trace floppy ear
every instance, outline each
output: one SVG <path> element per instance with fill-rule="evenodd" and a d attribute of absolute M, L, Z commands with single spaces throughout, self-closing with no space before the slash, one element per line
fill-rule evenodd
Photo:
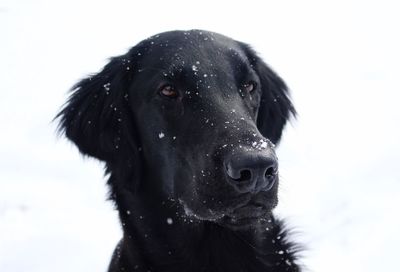
<path fill-rule="evenodd" d="M 59 118 L 59 131 L 65 134 L 67 138 L 76 144 L 82 154 L 88 155 L 107 162 L 112 162 L 121 157 L 121 153 L 126 153 L 130 151 L 137 152 L 132 118 L 128 104 L 129 97 L 128 90 L 129 84 L 132 78 L 133 69 L 129 69 L 129 61 L 121 57 L 117 57 L 112 59 L 103 69 L 101 72 L 80 81 L 72 89 L 72 94 L 67 102 L 56 118 Z"/>
<path fill-rule="evenodd" d="M 262 135 L 270 140 L 275 144 L 279 144 L 283 129 L 288 119 L 292 116 L 296 117 L 296 111 L 289 97 L 289 92 L 285 83 L 272 69 L 268 67 L 266 63 L 260 59 L 252 49 L 246 46 L 248 57 L 253 67 L 257 73 L 260 79 L 262 93 L 260 106 L 257 119 L 257 126 Z"/>

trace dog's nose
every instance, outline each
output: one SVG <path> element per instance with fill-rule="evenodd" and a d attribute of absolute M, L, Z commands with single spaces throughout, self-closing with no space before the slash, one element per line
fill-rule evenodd
<path fill-rule="evenodd" d="M 228 181 L 239 193 L 257 193 L 260 191 L 267 191 L 271 189 L 275 183 L 277 179 L 278 165 L 276 157 L 272 155 L 257 154 L 251 153 L 246 153 L 244 154 L 236 155 L 229 158 L 225 163 L 225 167 L 228 177 Z"/>

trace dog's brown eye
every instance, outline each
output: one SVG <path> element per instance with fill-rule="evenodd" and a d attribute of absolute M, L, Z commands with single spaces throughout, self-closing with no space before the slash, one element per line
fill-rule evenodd
<path fill-rule="evenodd" d="M 175 90 L 173 86 L 169 85 L 164 85 L 166 86 L 161 87 L 160 92 L 161 95 L 171 98 L 176 98 L 178 96 L 178 92 Z"/>
<path fill-rule="evenodd" d="M 252 81 L 250 81 L 248 82 L 243 85 L 243 89 L 250 93 L 254 91 L 256 88 L 256 83 Z"/>

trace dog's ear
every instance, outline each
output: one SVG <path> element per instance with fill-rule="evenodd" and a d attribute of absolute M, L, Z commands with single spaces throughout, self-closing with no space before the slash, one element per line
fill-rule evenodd
<path fill-rule="evenodd" d="M 111 163 L 121 156 L 121 152 L 126 153 L 130 151 L 136 152 L 136 145 L 132 118 L 129 107 L 129 96 L 128 89 L 133 76 L 133 72 L 130 68 L 130 62 L 126 59 L 122 57 L 117 57 L 112 59 L 100 72 L 80 81 L 72 88 L 72 92 L 67 102 L 56 118 L 59 118 L 59 131 L 65 134 L 67 138 L 76 144 L 82 154 L 91 156 L 103 161 Z"/>
<path fill-rule="evenodd" d="M 260 79 L 262 95 L 257 118 L 257 126 L 262 135 L 267 138 L 275 144 L 279 144 L 283 129 L 286 123 L 291 116 L 295 117 L 296 113 L 295 109 L 289 97 L 289 93 L 288 88 L 284 81 L 262 60 L 257 55 L 249 46 L 244 45 L 249 60 L 258 75 Z"/>

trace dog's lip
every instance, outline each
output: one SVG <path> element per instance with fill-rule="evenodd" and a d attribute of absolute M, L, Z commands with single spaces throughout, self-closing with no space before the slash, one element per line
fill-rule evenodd
<path fill-rule="evenodd" d="M 225 217 L 235 220 L 250 219 L 257 219 L 264 215 L 269 211 L 268 209 L 268 205 L 263 201 L 261 196 L 254 195 L 256 196 L 251 197 L 246 201 L 242 203 L 231 209 L 229 213 L 227 213 Z"/>
<path fill-rule="evenodd" d="M 265 213 L 266 209 L 266 206 L 253 203 L 249 203 L 245 205 L 244 205 L 233 210 L 231 214 L 230 212 L 230 217 L 235 218 L 253 218 L 253 217 L 257 218 Z"/>
<path fill-rule="evenodd" d="M 225 215 L 219 220 L 218 220 L 221 225 L 229 227 L 235 229 L 239 229 L 248 227 L 256 224 L 266 218 L 266 217 L 269 212 L 265 205 L 263 206 L 251 204 L 247 204 L 235 209 L 231 212 Z"/>

